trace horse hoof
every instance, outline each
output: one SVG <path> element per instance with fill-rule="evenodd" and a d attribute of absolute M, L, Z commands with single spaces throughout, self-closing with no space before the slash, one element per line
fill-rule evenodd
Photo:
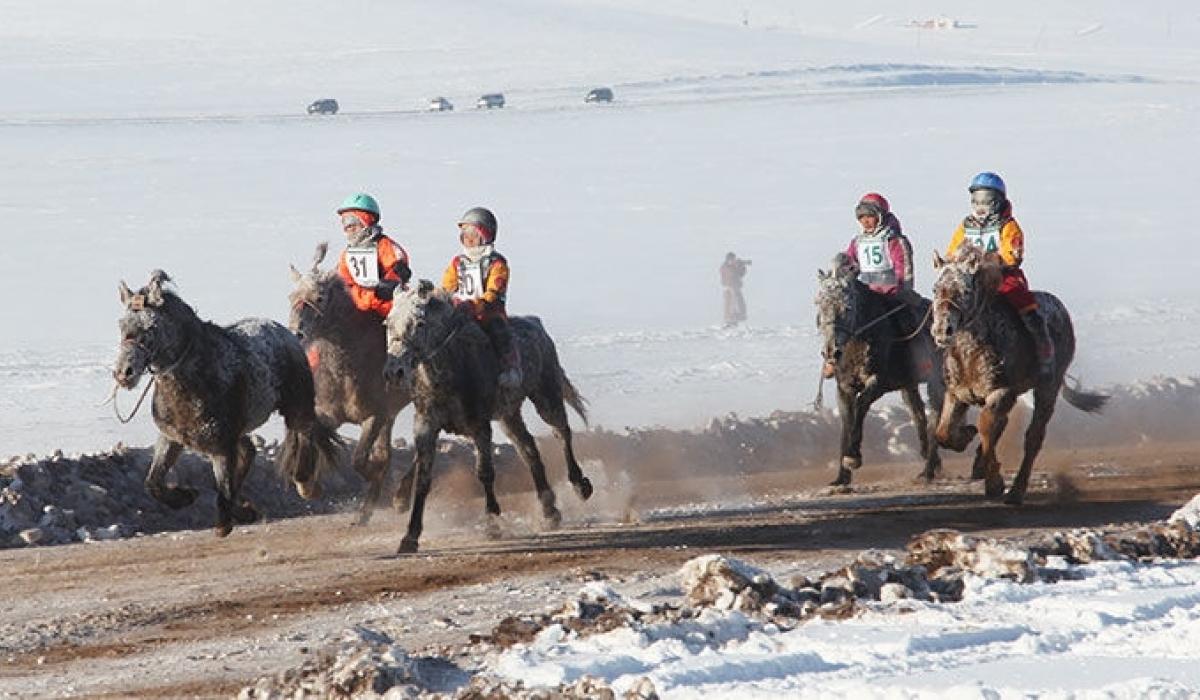
<path fill-rule="evenodd" d="M 988 499 L 998 499 L 1005 495 L 1005 485 L 1002 477 L 995 480 L 988 480 L 985 487 L 985 494 Z"/>
<path fill-rule="evenodd" d="M 315 500 L 321 497 L 323 493 L 323 489 L 318 481 L 314 480 L 309 482 L 294 482 L 298 494 L 305 500 Z"/>
<path fill-rule="evenodd" d="M 392 500 L 392 508 L 397 512 L 402 514 L 408 512 L 410 509 L 410 498 L 406 496 L 395 496 Z"/>
<path fill-rule="evenodd" d="M 593 487 L 591 481 L 586 477 L 582 477 L 580 481 L 574 484 L 575 491 L 581 500 L 588 500 L 593 493 Z"/>
<path fill-rule="evenodd" d="M 1005 505 L 1016 506 L 1021 506 L 1023 502 L 1024 493 L 1018 493 L 1014 490 L 1010 490 L 1010 491 L 1004 500 Z"/>
<path fill-rule="evenodd" d="M 504 534 L 498 517 L 494 516 L 489 516 L 485 525 L 484 531 L 486 539 L 493 541 L 502 539 Z"/>
<path fill-rule="evenodd" d="M 397 554 L 407 554 L 416 553 L 418 550 L 418 545 L 417 540 L 405 537 L 401 542 L 397 550 Z"/>
<path fill-rule="evenodd" d="M 852 479 L 852 475 L 850 470 L 844 466 L 839 469 L 838 475 L 834 481 L 830 482 L 829 486 L 834 487 L 848 487 L 851 483 Z"/>
<path fill-rule="evenodd" d="M 547 530 L 556 530 L 561 526 L 562 520 L 561 512 L 556 508 L 553 510 L 544 514 L 544 525 Z"/>
<path fill-rule="evenodd" d="M 243 502 L 232 509 L 233 518 L 240 524 L 250 524 L 255 522 L 259 519 L 259 514 L 249 501 L 241 501 Z"/>
<path fill-rule="evenodd" d="M 214 526 L 214 534 L 219 538 L 224 538 L 228 536 L 232 531 L 232 527 L 228 524 L 221 523 Z"/>
<path fill-rule="evenodd" d="M 841 457 L 841 469 L 854 470 L 860 469 L 862 465 L 862 461 L 860 457 L 846 456 Z"/>

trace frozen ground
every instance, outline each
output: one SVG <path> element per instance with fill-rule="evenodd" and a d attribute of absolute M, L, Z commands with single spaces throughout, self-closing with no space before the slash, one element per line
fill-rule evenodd
<path fill-rule="evenodd" d="M 852 234 L 852 205 L 865 190 L 883 190 L 898 211 L 918 251 L 918 285 L 927 291 L 929 251 L 943 247 L 966 204 L 965 183 L 979 169 L 1003 172 L 1029 240 L 1027 270 L 1034 285 L 1057 292 L 1074 312 L 1080 344 L 1074 371 L 1094 387 L 1197 374 L 1200 308 L 1195 301 L 1200 264 L 1191 250 L 1200 65 L 1200 13 L 1192 2 L 957 2 L 943 30 L 942 9 L 921 1 L 858 0 L 815 11 L 780 0 L 749 3 L 611 0 L 332 4 L 218 1 L 180 6 L 139 0 L 0 2 L 0 153 L 0 252 L 0 454 L 96 451 L 118 441 L 146 445 L 155 435 L 147 413 L 123 427 L 101 405 L 116 341 L 117 280 L 141 284 L 153 267 L 166 269 L 203 316 L 225 323 L 246 315 L 286 317 L 287 263 L 304 264 L 318 240 L 338 239 L 331 208 L 348 192 L 368 189 L 383 201 L 385 227 L 411 251 L 418 275 L 434 278 L 456 249 L 454 218 L 471 205 L 486 204 L 501 217 L 500 246 L 514 264 L 511 310 L 540 314 L 561 344 L 564 362 L 604 426 L 699 426 L 729 411 L 755 415 L 804 406 L 816 388 L 817 354 L 811 302 L 815 272 Z M 712 654 L 673 641 L 628 640 L 626 660 L 605 670 L 617 676 L 650 664 L 679 695 L 778 696 L 811 685 L 832 696 L 897 693 L 957 696 L 1188 697 L 1195 686 L 1196 570 L 1190 563 L 1093 566 L 1083 580 L 1049 586 L 979 585 L 959 607 L 726 637 Z M 4 552 L 21 592 L 22 623 L 50 632 L 49 645 L 0 673 L 6 688 L 62 693 L 56 670 L 101 688 L 126 688 L 152 670 L 179 667 L 195 683 L 241 680 L 282 658 L 288 639 L 252 640 L 265 615 L 308 625 L 311 607 L 362 615 L 336 606 L 343 590 L 372 605 L 407 575 L 406 590 L 498 584 L 473 555 L 380 561 L 394 543 L 394 522 L 345 549 L 342 532 L 327 531 L 320 560 L 311 551 L 313 522 L 258 526 L 241 546 L 185 538 L 198 560 L 188 563 L 168 540 L 56 550 Z M 685 522 L 663 536 L 651 525 L 524 540 L 491 561 L 564 573 L 573 565 L 660 569 L 683 556 L 666 545 L 696 531 Z M 751 514 L 735 529 L 721 516 L 706 523 L 698 547 L 828 547 L 835 520 L 794 531 L 794 510 L 781 509 L 768 529 Z M 955 517 L 1011 527 L 1054 516 L 1050 527 L 1109 517 L 1109 503 L 1045 505 L 997 515 L 971 499 L 923 513 L 922 529 Z M 717 264 L 728 249 L 755 260 L 747 284 L 751 322 L 745 329 L 718 331 Z M 52 620 L 97 636 L 85 660 L 42 625 L 59 591 L 91 614 Z M 587 666 L 569 640 L 547 643 L 513 672 L 546 677 Z M 906 504 L 868 521 L 853 546 L 873 546 L 912 510 Z M 294 605 L 271 587 L 303 569 L 316 581 Z M 304 104 L 327 95 L 340 99 L 346 112 L 330 119 L 302 116 Z M 476 95 L 503 90 L 512 106 L 485 114 L 468 108 Z M 618 101 L 598 109 L 580 103 L 587 88 L 612 85 Z M 423 114 L 422 100 L 444 94 L 459 106 L 452 114 Z M 231 639 L 246 652 L 236 663 L 218 657 Z M 1118 511 L 1130 519 L 1145 510 L 1132 494 Z M 257 569 L 262 591 L 231 576 Z M 270 559 L 288 532 L 288 559 Z M 101 602 L 86 582 L 104 581 Z M 213 646 L 179 651 L 195 638 Z"/>
<path fill-rule="evenodd" d="M 696 426 L 730 411 L 754 415 L 801 406 L 811 398 L 818 368 L 811 302 L 815 272 L 851 235 L 853 201 L 866 189 L 887 192 L 915 244 L 919 285 L 927 290 L 929 252 L 944 245 L 965 204 L 964 183 L 980 168 L 1004 173 L 1029 238 L 1027 270 L 1035 285 L 1056 291 L 1075 313 L 1081 343 L 1074 371 L 1094 385 L 1195 373 L 1200 310 L 1192 300 L 1200 262 L 1179 250 L 1181 213 L 1198 183 L 1192 168 L 1200 20 L 1187 2 L 1144 8 L 1109 1 L 1071 9 L 1034 3 L 966 3 L 959 18 L 974 29 L 922 30 L 905 25 L 937 14 L 920 3 L 855 3 L 813 18 L 782 3 L 756 3 L 745 17 L 719 3 L 666 3 L 650 13 L 624 2 L 542 3 L 524 0 L 486 8 L 451 1 L 430 9 L 372 3 L 361 9 L 375 21 L 352 32 L 329 31 L 330 9 L 319 3 L 292 5 L 217 3 L 190 10 L 94 3 L 7 4 L 0 77 L 12 98 L 1 114 L 0 224 L 8 266 L 0 284 L 0 453 L 84 451 L 153 440 L 149 416 L 122 427 L 100 403 L 109 389 L 106 367 L 115 352 L 116 280 L 142 283 L 152 268 L 167 269 L 202 315 L 224 323 L 249 314 L 285 318 L 286 263 L 307 261 L 315 242 L 339 237 L 330 210 L 344 193 L 363 188 L 380 196 L 388 231 L 410 249 L 418 276 L 435 277 L 456 249 L 454 218 L 469 205 L 488 204 L 501 216 L 500 246 L 514 266 L 510 308 L 543 316 L 601 425 Z M 747 283 L 751 326 L 731 332 L 715 329 L 720 302 L 715 267 L 730 248 L 755 261 Z M 333 119 L 300 116 L 303 104 L 323 94 L 341 98 L 346 112 Z M 468 108 L 475 92 L 506 90 L 511 107 L 483 114 Z M 615 86 L 617 103 L 598 108 L 581 104 L 582 92 L 599 82 Z M 445 93 L 461 105 L 455 113 L 420 114 L 420 97 Z M 495 39 L 490 53 L 463 39 L 474 31 Z"/>

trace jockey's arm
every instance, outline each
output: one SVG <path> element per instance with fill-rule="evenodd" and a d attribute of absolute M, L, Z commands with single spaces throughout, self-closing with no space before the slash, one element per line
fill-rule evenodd
<path fill-rule="evenodd" d="M 1016 220 L 1010 220 L 1002 227 L 1000 235 L 1000 256 L 1004 265 L 1012 267 L 1020 267 L 1023 261 L 1024 253 L 1024 234 Z"/>
<path fill-rule="evenodd" d="M 510 273 L 508 266 L 504 261 L 496 259 L 492 262 L 488 269 L 486 284 L 486 290 L 482 298 L 483 303 L 490 307 L 498 306 L 503 309 L 503 299 L 506 292 Z"/>
<path fill-rule="evenodd" d="M 961 222 L 960 222 L 955 231 L 946 253 L 946 258 L 952 258 L 965 239 L 965 228 Z"/>
<path fill-rule="evenodd" d="M 457 256 L 450 263 L 443 274 L 441 284 L 443 291 L 450 293 L 454 293 L 458 288 Z"/>

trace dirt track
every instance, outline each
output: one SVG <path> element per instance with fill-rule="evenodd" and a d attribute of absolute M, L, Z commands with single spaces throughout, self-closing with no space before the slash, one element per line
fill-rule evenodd
<path fill-rule="evenodd" d="M 859 472 L 853 494 L 830 494 L 817 485 L 832 475 L 773 473 L 699 483 L 643 478 L 618 499 L 615 486 L 581 507 L 568 488 L 557 487 L 567 520 L 564 530 L 539 534 L 520 514 L 535 512 L 532 494 L 513 494 L 501 499 L 509 511 L 510 537 L 488 542 L 477 525 L 483 505 L 469 483 L 435 485 L 431 524 L 418 555 L 394 556 L 405 522 L 396 514 L 382 513 L 366 528 L 350 529 L 348 515 L 310 517 L 239 528 L 229 539 L 217 540 L 208 531 L 164 534 L 115 542 L 2 551 L 7 606 L 0 622 L 0 696 L 227 697 L 257 677 L 297 665 L 308 650 L 360 621 L 385 629 L 410 650 L 463 641 L 469 631 L 486 631 L 508 612 L 539 610 L 575 590 L 580 580 L 600 574 L 642 591 L 675 585 L 670 575 L 686 559 L 707 552 L 731 553 L 778 571 L 825 571 L 866 548 L 900 549 L 912 534 L 940 526 L 999 536 L 1028 536 L 1047 531 L 1161 519 L 1200 490 L 1200 444 L 1047 453 L 1036 472 L 1028 505 L 1016 510 L 982 500 L 980 485 L 954 477 L 968 471 L 963 460 L 947 461 L 947 478 L 929 487 L 911 481 L 917 465 L 869 466 Z M 713 494 L 726 494 L 716 509 Z"/>

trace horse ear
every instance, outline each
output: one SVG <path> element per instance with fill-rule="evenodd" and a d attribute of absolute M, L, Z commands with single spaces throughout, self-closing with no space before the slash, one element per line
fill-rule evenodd
<path fill-rule="evenodd" d="M 937 250 L 933 250 L 933 267 L 935 271 L 940 269 L 941 267 L 945 265 L 947 261 L 943 258 Z"/>
<path fill-rule="evenodd" d="M 826 272 L 825 270 L 818 268 L 817 271 L 817 277 L 819 282 L 823 282 L 827 280 L 832 276 L 832 272 Z"/>
<path fill-rule="evenodd" d="M 302 275 L 297 269 L 294 265 L 289 264 L 289 272 L 291 280 L 295 283 L 299 283 L 302 279 Z"/>
<path fill-rule="evenodd" d="M 147 286 L 146 301 L 152 306 L 160 306 L 163 302 L 163 284 L 171 281 L 171 277 L 161 269 L 156 269 L 151 273 L 150 280 Z"/>
<path fill-rule="evenodd" d="M 316 246 L 313 263 L 312 271 L 315 275 L 318 271 L 318 266 L 322 263 L 326 256 L 328 251 L 328 241 L 323 241 Z"/>
<path fill-rule="evenodd" d="M 418 297 L 423 300 L 431 296 L 434 290 L 434 285 L 430 280 L 422 279 L 418 281 L 417 291 Z"/>
<path fill-rule="evenodd" d="M 119 284 L 119 297 L 123 306 L 128 306 L 130 300 L 134 295 L 125 282 L 122 280 Z"/>

